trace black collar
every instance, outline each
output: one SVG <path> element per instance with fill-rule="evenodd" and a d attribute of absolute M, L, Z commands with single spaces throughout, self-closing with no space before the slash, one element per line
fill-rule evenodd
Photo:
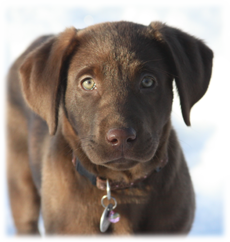
<path fill-rule="evenodd" d="M 86 170 L 81 164 L 78 158 L 75 158 L 75 168 L 76 170 L 79 174 L 88 178 L 92 184 L 92 185 L 96 186 L 96 180 L 97 180 L 95 175 Z"/>
<path fill-rule="evenodd" d="M 83 167 L 80 161 L 77 157 L 73 156 L 72 162 L 74 165 L 76 170 L 80 175 L 84 176 L 95 186 L 101 190 L 106 190 L 106 179 L 101 179 L 103 178 L 98 177 L 91 173 Z M 110 184 L 111 190 L 123 189 L 127 188 L 132 187 L 136 184 L 146 179 L 149 176 L 145 176 L 145 177 L 138 179 L 135 181 L 131 183 L 122 183 L 112 182 L 111 180 Z M 154 172 L 158 173 L 158 171 L 159 173 L 164 166 L 165 166 L 168 161 L 167 157 L 165 160 L 162 160 L 162 166 L 155 169 Z"/>

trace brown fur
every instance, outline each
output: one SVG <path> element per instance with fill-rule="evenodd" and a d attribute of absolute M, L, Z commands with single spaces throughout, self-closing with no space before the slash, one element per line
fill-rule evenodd
<path fill-rule="evenodd" d="M 71 162 L 73 154 L 78 157 L 84 167 L 97 176 L 118 182 L 131 182 L 149 173 L 148 178 L 133 187 L 112 191 L 112 195 L 117 199 L 118 205 L 116 209 L 121 215 L 120 222 L 111 225 L 106 234 L 138 234 L 143 233 L 166 234 L 184 234 L 190 231 L 194 217 L 195 202 L 192 184 L 186 163 L 175 133 L 171 125 L 170 116 L 173 97 L 172 90 L 172 81 L 175 80 L 179 93 L 183 117 L 186 124 L 190 125 L 190 109 L 205 93 L 208 87 L 212 68 L 212 51 L 201 41 L 177 29 L 169 27 L 158 22 L 154 22 L 147 26 L 124 22 L 116 22 L 95 25 L 82 30 L 71 28 L 56 36 L 44 36 L 36 40 L 16 61 L 9 72 L 8 83 L 8 184 L 13 217 L 19 234 L 29 234 L 38 233 L 37 222 L 41 206 L 46 234 L 99 234 L 99 223 L 103 208 L 100 201 L 105 192 L 92 185 L 88 179 L 77 172 Z M 125 142 L 121 145 L 114 145 L 108 141 L 109 131 L 113 129 L 122 134 L 130 129 L 135 130 L 135 139 Z M 92 77 L 96 83 L 97 89 L 90 91 L 83 90 L 80 81 L 84 75 Z M 141 83 L 144 74 L 154 76 L 157 82 L 154 88 L 142 88 Z M 167 156 L 169 163 L 158 173 L 153 172 Z"/>

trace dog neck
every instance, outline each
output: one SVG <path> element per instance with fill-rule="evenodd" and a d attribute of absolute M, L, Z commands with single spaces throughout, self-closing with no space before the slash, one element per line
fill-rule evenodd
<path fill-rule="evenodd" d="M 81 175 L 86 177 L 91 183 L 99 189 L 102 190 L 106 190 L 106 179 L 104 178 L 102 178 L 91 173 L 86 169 L 84 167 L 81 163 L 79 159 L 73 155 L 72 162 L 75 167 L 76 171 Z M 129 188 L 134 186 L 148 178 L 151 173 L 147 175 L 145 175 L 145 176 L 135 180 L 134 181 L 130 183 L 110 181 L 109 182 L 111 190 L 117 190 Z M 161 166 L 158 167 L 153 171 L 157 173 L 160 172 L 163 167 L 167 164 L 168 160 L 167 156 L 165 159 L 161 161 Z"/>

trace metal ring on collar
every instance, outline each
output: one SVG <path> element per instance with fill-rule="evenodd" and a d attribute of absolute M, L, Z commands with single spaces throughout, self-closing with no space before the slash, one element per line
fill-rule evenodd
<path fill-rule="evenodd" d="M 111 198 L 111 191 L 109 181 L 107 178 L 106 183 L 106 187 L 108 199 L 109 201 Z"/>
<path fill-rule="evenodd" d="M 107 195 L 104 195 L 101 200 L 101 203 L 104 208 L 108 207 L 106 206 L 105 206 L 103 202 L 105 198 L 109 198 L 108 197 Z M 113 210 L 116 208 L 117 204 L 117 202 L 115 198 L 111 196 L 111 199 L 115 200 L 114 201 L 114 205 L 112 209 Z"/>

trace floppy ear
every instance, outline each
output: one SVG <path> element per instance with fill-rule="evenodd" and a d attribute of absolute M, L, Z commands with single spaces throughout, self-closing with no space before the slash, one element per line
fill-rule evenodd
<path fill-rule="evenodd" d="M 193 105 L 200 100 L 205 93 L 208 87 L 210 81 L 212 68 L 212 64 L 213 54 L 212 50 L 207 47 L 202 41 L 179 30 L 178 29 L 169 27 L 159 22 L 152 22 L 150 25 L 152 34 L 154 35 L 154 38 L 166 48 L 170 56 L 173 74 L 175 79 L 177 88 L 179 93 L 182 112 L 183 117 L 186 125 L 190 126 L 190 111 Z"/>
<path fill-rule="evenodd" d="M 24 61 L 19 69 L 23 93 L 26 100 L 31 109 L 43 118 L 48 124 L 50 134 L 55 134 L 57 128 L 58 118 L 58 111 L 61 95 L 61 90 L 64 83 L 66 81 L 63 75 L 67 68 L 67 62 L 76 44 L 76 28 L 69 28 L 57 36 L 51 38 L 28 54 Z"/>

